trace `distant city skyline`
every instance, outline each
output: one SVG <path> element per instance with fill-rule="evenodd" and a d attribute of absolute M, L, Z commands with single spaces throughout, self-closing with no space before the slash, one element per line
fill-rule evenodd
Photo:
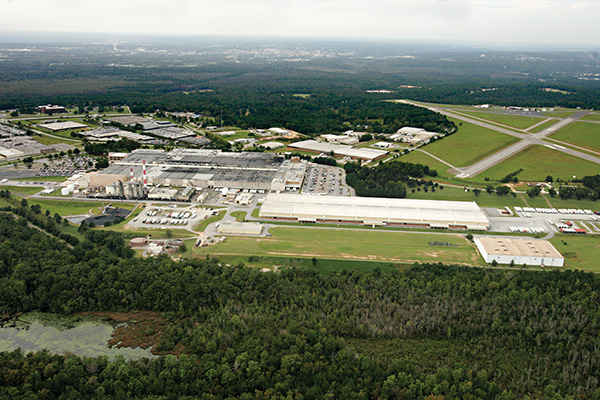
<path fill-rule="evenodd" d="M 155 0 L 105 0 L 101 2 L 86 0 L 57 0 L 53 2 L 42 0 L 0 0 L 0 29 L 6 32 L 19 31 L 126 34 L 187 34 L 210 35 L 242 35 L 282 37 L 321 37 L 390 40 L 438 40 L 514 46 L 536 44 L 540 45 L 600 47 L 600 0 L 374 0 L 367 2 L 360 0 L 223 0 L 217 3 L 199 0 L 179 0 L 175 3 Z"/>

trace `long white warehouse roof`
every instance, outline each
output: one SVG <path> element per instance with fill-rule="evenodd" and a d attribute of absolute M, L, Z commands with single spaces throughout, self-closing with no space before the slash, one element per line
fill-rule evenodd
<path fill-rule="evenodd" d="M 367 160 L 372 160 L 384 156 L 389 153 L 387 151 L 364 148 L 354 148 L 346 145 L 320 142 L 313 140 L 304 140 L 306 141 L 297 142 L 289 144 L 288 147 L 317 152 L 328 153 L 333 151 L 336 156 L 345 156 Z"/>
<path fill-rule="evenodd" d="M 304 221 L 340 220 L 368 224 L 374 223 L 423 224 L 433 227 L 439 227 L 462 226 L 474 229 L 486 229 L 490 226 L 488 219 L 475 202 L 444 201 L 428 200 L 358 197 L 330 196 L 318 196 L 295 194 L 273 194 L 268 194 L 260 209 L 259 217 L 296 219 Z"/>

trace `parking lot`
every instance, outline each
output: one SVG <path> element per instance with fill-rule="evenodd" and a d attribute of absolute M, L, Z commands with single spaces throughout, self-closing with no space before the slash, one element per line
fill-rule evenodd
<path fill-rule="evenodd" d="M 568 209 L 531 208 L 527 207 L 515 207 L 516 212 L 514 216 L 497 216 L 485 209 L 490 221 L 490 231 L 503 232 L 516 232 L 544 234 L 552 235 L 559 232 L 561 228 L 583 229 L 587 234 L 600 234 L 600 217 L 591 210 Z"/>
<path fill-rule="evenodd" d="M 342 185 L 343 171 L 341 168 L 321 165 L 309 165 L 302 190 L 302 193 L 309 194 L 340 195 L 349 195 L 348 189 Z"/>
<path fill-rule="evenodd" d="M 36 160 L 35 167 L 39 167 L 34 176 L 71 176 L 79 171 L 84 171 L 93 166 L 95 161 L 94 158 L 87 156 L 65 156 L 58 159 L 52 159 Z"/>
<path fill-rule="evenodd" d="M 213 211 L 206 208 L 189 206 L 187 207 L 178 207 L 174 205 L 154 206 L 151 205 L 145 208 L 139 215 L 129 222 L 129 227 L 134 229 L 143 228 L 173 229 L 177 228 L 182 229 L 191 229 L 201 221 L 212 214 Z"/>

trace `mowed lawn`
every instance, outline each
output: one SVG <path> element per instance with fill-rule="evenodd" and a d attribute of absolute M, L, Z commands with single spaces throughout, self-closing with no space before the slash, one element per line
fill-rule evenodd
<path fill-rule="evenodd" d="M 505 125 L 515 128 L 520 129 L 525 129 L 536 124 L 542 122 L 547 118 L 529 117 L 522 116 L 516 115 L 512 115 L 499 113 L 479 112 L 465 111 L 461 111 L 461 113 L 489 121 L 493 123 L 494 122 Z"/>
<path fill-rule="evenodd" d="M 16 186 L 4 185 L 0 185 L 0 190 L 7 190 L 12 193 L 29 194 L 34 194 L 44 190 L 44 187 L 36 186 Z"/>
<path fill-rule="evenodd" d="M 580 118 L 581 120 L 592 121 L 600 121 L 600 114 L 594 113 L 590 113 Z"/>
<path fill-rule="evenodd" d="M 555 124 L 560 121 L 555 119 L 551 119 L 539 125 L 534 128 L 527 130 L 531 133 L 536 133 L 540 132 L 545 129 Z"/>
<path fill-rule="evenodd" d="M 579 146 L 595 151 L 600 151 L 600 124 L 580 122 L 574 122 L 560 130 L 550 136 L 553 139 L 560 140 L 574 145 Z"/>
<path fill-rule="evenodd" d="M 574 176 L 581 177 L 589 175 L 594 175 L 600 173 L 600 165 L 539 145 L 535 145 L 527 148 L 506 160 L 496 165 L 476 176 L 475 179 L 484 179 L 484 177 L 488 177 L 492 180 L 500 179 L 505 176 L 522 168 L 524 170 L 517 175 L 520 180 L 531 181 L 539 181 L 544 180 L 547 175 L 551 175 L 555 179 L 570 180 Z"/>
<path fill-rule="evenodd" d="M 299 257 L 396 262 L 436 262 L 470 264 L 479 264 L 479 258 L 474 248 L 463 236 L 450 234 L 440 235 L 416 233 L 339 229 L 287 227 L 274 227 L 269 230 L 272 236 L 263 238 L 229 237 L 222 243 L 203 248 L 206 253 L 214 255 L 243 255 Z M 430 246 L 429 241 L 447 242 L 458 245 L 457 247 L 439 246 Z"/>
<path fill-rule="evenodd" d="M 565 267 L 572 269 L 580 269 L 591 272 L 600 273 L 600 235 L 591 235 L 558 235 L 551 239 L 550 241 L 565 258 Z"/>
<path fill-rule="evenodd" d="M 54 200 L 36 199 L 30 198 L 28 200 L 29 204 L 39 204 L 43 210 L 49 210 L 52 214 L 57 213 L 62 216 L 88 214 L 86 213 L 100 214 L 103 207 L 111 203 L 110 201 L 104 202 L 71 201 L 69 200 Z M 122 203 L 115 203 L 112 205 L 120 208 L 133 209 L 134 204 Z"/>
<path fill-rule="evenodd" d="M 468 123 L 462 121 L 462 126 L 459 126 L 461 121 L 450 118 L 458 127 L 457 133 L 423 147 L 423 149 L 451 164 L 457 167 L 462 167 L 471 165 L 480 160 L 495 153 L 504 148 L 520 140 L 514 137 Z"/>
<path fill-rule="evenodd" d="M 433 169 L 440 173 L 449 169 L 449 166 L 418 150 L 414 150 L 409 153 L 401 156 L 394 161 L 415 163 L 429 166 L 430 169 Z M 423 149 L 426 150 L 426 148 Z"/>
<path fill-rule="evenodd" d="M 444 186 L 443 190 L 438 188 L 433 192 L 429 189 L 427 193 L 422 190 L 413 192 L 409 188 L 406 198 L 411 199 L 439 200 L 454 201 L 475 201 L 481 207 L 501 208 L 518 206 L 522 207 L 526 205 L 520 197 L 514 197 L 510 194 L 500 196 L 494 193 L 489 194 L 482 188 L 480 194 L 476 196 L 472 190 L 466 191 L 462 188 L 449 186 Z"/>

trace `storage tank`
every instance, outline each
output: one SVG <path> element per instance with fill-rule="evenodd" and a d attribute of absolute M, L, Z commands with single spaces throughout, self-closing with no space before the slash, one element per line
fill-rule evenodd
<path fill-rule="evenodd" d="M 146 245 L 147 243 L 147 241 L 145 237 L 134 237 L 136 238 L 132 238 L 129 243 L 131 247 L 142 247 Z"/>

